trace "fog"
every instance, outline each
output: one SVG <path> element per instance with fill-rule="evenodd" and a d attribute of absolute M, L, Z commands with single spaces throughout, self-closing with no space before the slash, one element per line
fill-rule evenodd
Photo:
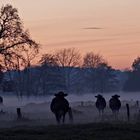
<path fill-rule="evenodd" d="M 7 106 L 23 106 L 30 103 L 37 103 L 50 102 L 54 96 L 32 96 L 28 97 L 24 96 L 21 98 L 16 97 L 18 96 L 10 95 L 2 95 L 2 92 L 1 95 L 3 97 L 4 101 L 4 105 Z M 106 93 L 102 94 L 108 102 L 109 98 L 110 99 L 112 95 L 117 94 L 121 96 L 120 99 L 121 100 L 123 101 L 124 100 L 132 101 L 133 99 L 133 101 L 140 100 L 140 93 L 136 92 L 127 93 L 125 92 L 115 92 L 113 93 Z M 93 94 L 89 93 L 91 94 L 86 93 L 88 94 L 77 95 L 73 94 L 69 94 L 66 98 L 72 103 L 73 102 L 77 102 L 83 101 L 85 102 L 90 101 L 94 101 L 97 99 L 94 96 L 100 93 L 95 94 L 95 93 Z"/>
<path fill-rule="evenodd" d="M 31 97 L 27 97 L 17 98 L 16 96 L 8 95 L 0 95 L 3 97 L 4 103 L 1 107 L 0 105 L 0 110 L 2 109 L 5 113 L 3 114 L 2 115 L 0 111 L 0 127 L 8 127 L 20 125 L 26 125 L 30 126 L 37 125 L 52 125 L 57 124 L 55 118 L 54 114 L 50 111 L 50 103 L 52 99 L 54 96 Z M 75 124 L 80 123 L 87 123 L 98 122 L 102 121 L 99 115 L 98 111 L 95 106 L 95 102 L 96 98 L 94 96 L 98 94 L 99 93 L 95 94 L 88 94 L 78 95 L 70 94 L 66 97 L 70 103 L 70 105 L 72 108 L 74 118 L 74 122 Z M 129 103 L 130 107 L 131 115 L 131 120 L 134 121 L 140 120 L 139 108 L 136 107 L 136 100 L 140 100 L 140 94 L 138 93 L 126 93 L 120 92 L 118 93 L 108 93 L 103 95 L 107 101 L 107 106 L 104 112 L 103 121 L 105 121 L 109 122 L 113 120 L 112 112 L 108 105 L 108 101 L 112 95 L 117 94 L 121 95 L 120 99 L 122 103 L 122 106 L 120 110 L 119 117 L 118 121 L 125 121 L 127 120 L 126 109 L 126 103 Z M 17 121 L 17 117 L 16 108 L 20 106 L 22 112 L 23 120 L 19 121 Z M 69 123 L 68 115 L 66 115 L 66 123 Z"/>

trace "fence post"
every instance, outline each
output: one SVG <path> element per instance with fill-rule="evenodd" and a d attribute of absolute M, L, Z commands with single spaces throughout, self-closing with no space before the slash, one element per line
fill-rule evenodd
<path fill-rule="evenodd" d="M 81 102 L 81 106 L 83 107 L 84 106 L 84 102 L 82 100 Z"/>
<path fill-rule="evenodd" d="M 17 119 L 21 119 L 22 118 L 21 109 L 22 108 L 17 108 Z"/>
<path fill-rule="evenodd" d="M 129 122 L 130 119 L 130 111 L 129 104 L 126 104 L 127 112 L 127 118 Z"/>

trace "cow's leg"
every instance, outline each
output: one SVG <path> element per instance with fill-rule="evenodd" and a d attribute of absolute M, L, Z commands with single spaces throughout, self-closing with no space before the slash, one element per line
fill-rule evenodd
<path fill-rule="evenodd" d="M 98 112 L 99 110 L 99 118 L 101 115 L 101 110 L 99 108 Z"/>
<path fill-rule="evenodd" d="M 114 111 L 114 118 L 116 121 L 116 111 Z"/>
<path fill-rule="evenodd" d="M 67 113 L 63 113 L 63 125 L 65 122 L 65 114 Z"/>
<path fill-rule="evenodd" d="M 103 117 L 104 111 L 104 109 L 101 110 L 101 114 Z"/>
<path fill-rule="evenodd" d="M 115 112 L 115 120 L 118 120 L 118 111 L 117 110 L 113 111 Z"/>
<path fill-rule="evenodd" d="M 114 112 L 115 120 L 118 120 L 118 111 L 116 109 Z"/>
<path fill-rule="evenodd" d="M 104 110 L 102 108 L 101 112 L 101 116 L 102 122 L 104 119 L 104 115 L 103 117 Z"/>
<path fill-rule="evenodd" d="M 100 122 L 101 120 L 102 122 L 102 110 L 100 109 L 98 109 L 99 113 L 99 118 L 98 116 Z"/>
<path fill-rule="evenodd" d="M 59 113 L 55 113 L 56 120 L 59 125 L 60 123 L 60 118 Z"/>
<path fill-rule="evenodd" d="M 116 120 L 116 114 L 115 110 L 112 110 L 113 116 L 113 120 Z"/>

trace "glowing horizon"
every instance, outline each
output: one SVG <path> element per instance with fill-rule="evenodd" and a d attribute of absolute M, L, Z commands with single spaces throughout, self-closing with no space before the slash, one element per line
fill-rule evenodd
<path fill-rule="evenodd" d="M 119 1 L 113 0 L 76 0 L 44 0 L 40 1 L 28 0 L 21 1 L 17 0 L 0 0 L 2 1 L 0 5 L 1 6 L 8 3 L 11 4 L 18 9 L 20 17 L 23 21 L 25 28 L 29 29 L 31 35 L 33 39 L 34 39 L 42 45 L 41 53 L 47 52 L 51 52 L 61 48 L 75 47 L 79 49 L 82 54 L 91 51 L 101 54 L 108 62 L 112 67 L 119 69 L 129 68 L 136 57 L 140 55 L 140 41 L 138 36 L 140 35 L 140 20 L 139 16 L 140 8 L 140 0 L 123 0 L 125 1 L 117 0 Z"/>

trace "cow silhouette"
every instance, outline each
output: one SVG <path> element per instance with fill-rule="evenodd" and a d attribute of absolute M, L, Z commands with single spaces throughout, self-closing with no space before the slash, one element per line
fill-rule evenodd
<path fill-rule="evenodd" d="M 62 92 L 60 92 L 56 94 L 55 93 L 55 98 L 53 98 L 53 99 L 50 106 L 51 111 L 55 114 L 56 120 L 58 124 L 61 123 L 61 119 L 64 124 L 65 120 L 65 116 L 68 112 L 69 115 L 69 118 L 71 122 L 73 119 L 72 111 L 70 105 L 69 107 L 69 103 L 68 100 L 63 97 L 65 97 L 68 95 L 63 93 L 65 92 L 60 91 Z"/>
<path fill-rule="evenodd" d="M 117 118 L 119 111 L 121 107 L 121 101 L 119 100 L 120 96 L 118 95 L 113 95 L 111 99 L 109 101 L 109 106 L 111 109 L 115 117 L 116 118 Z"/>
<path fill-rule="evenodd" d="M 95 104 L 97 109 L 98 109 L 99 113 L 99 116 L 103 115 L 104 110 L 106 106 L 106 102 L 103 96 L 99 94 L 96 96 L 95 96 L 97 99 Z"/>

